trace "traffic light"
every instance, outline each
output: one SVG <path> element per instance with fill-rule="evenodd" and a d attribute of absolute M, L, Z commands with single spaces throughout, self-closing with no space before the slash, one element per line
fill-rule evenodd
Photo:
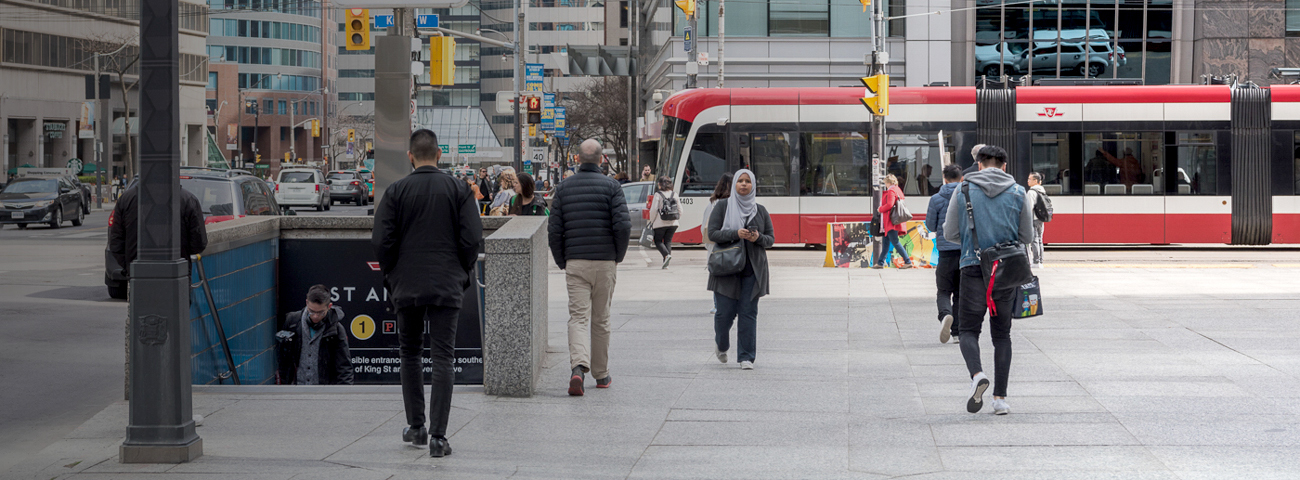
<path fill-rule="evenodd" d="M 537 124 L 541 123 L 541 97 L 535 96 L 527 96 L 527 124 Z"/>
<path fill-rule="evenodd" d="M 347 136 L 347 141 L 350 142 L 354 142 L 355 140 L 355 130 L 353 129 L 348 129 Z"/>
<path fill-rule="evenodd" d="M 695 12 L 696 4 L 696 0 L 675 0 L 675 4 L 685 13 L 685 15 L 689 17 L 694 16 Z"/>
<path fill-rule="evenodd" d="M 871 0 L 860 0 L 860 1 L 863 6 L 863 12 L 866 12 L 868 8 L 871 4 Z"/>
<path fill-rule="evenodd" d="M 345 9 L 345 18 L 346 50 L 370 50 L 370 15 L 368 9 L 350 8 L 352 9 Z"/>
<path fill-rule="evenodd" d="M 430 38 L 430 85 L 450 86 L 454 85 L 455 63 L 455 49 L 456 43 L 453 37 L 447 36 L 435 36 Z"/>
<path fill-rule="evenodd" d="M 872 114 L 884 116 L 889 114 L 889 102 L 888 98 L 889 80 L 889 76 L 885 74 L 881 74 L 873 76 L 861 78 L 862 83 L 866 86 L 867 92 L 865 97 L 861 99 L 864 105 L 870 110 Z"/>

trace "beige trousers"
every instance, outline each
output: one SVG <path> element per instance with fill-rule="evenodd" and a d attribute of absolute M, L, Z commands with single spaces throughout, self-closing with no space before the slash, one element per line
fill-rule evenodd
<path fill-rule="evenodd" d="M 585 366 L 597 380 L 608 377 L 608 351 L 610 336 L 610 307 L 616 281 L 616 263 L 612 261 L 576 260 L 566 261 L 566 280 L 569 303 L 568 337 L 572 367 Z"/>

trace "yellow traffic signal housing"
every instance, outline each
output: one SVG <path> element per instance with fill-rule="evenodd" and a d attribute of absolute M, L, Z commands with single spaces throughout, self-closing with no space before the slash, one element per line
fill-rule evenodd
<path fill-rule="evenodd" d="M 875 115 L 885 116 L 889 114 L 889 76 L 885 74 L 882 74 L 873 76 L 860 78 L 862 82 L 866 87 L 868 96 L 861 99 L 862 103 Z"/>
<path fill-rule="evenodd" d="M 689 17 L 695 15 L 696 0 L 675 0 L 675 4 Z"/>
<path fill-rule="evenodd" d="M 871 0 L 860 0 L 860 1 L 863 6 L 863 12 L 866 12 L 868 8 L 871 4 Z"/>
<path fill-rule="evenodd" d="M 354 142 L 355 140 L 355 129 L 348 129 L 347 136 L 347 141 L 350 142 Z"/>
<path fill-rule="evenodd" d="M 345 34 L 346 50 L 370 50 L 371 46 L 370 41 L 370 15 L 368 9 L 349 8 L 351 9 L 345 9 Z"/>
<path fill-rule="evenodd" d="M 453 37 L 447 36 L 435 36 L 429 38 L 430 60 L 430 85 L 447 86 L 454 85 L 455 63 L 455 49 L 456 43 Z"/>

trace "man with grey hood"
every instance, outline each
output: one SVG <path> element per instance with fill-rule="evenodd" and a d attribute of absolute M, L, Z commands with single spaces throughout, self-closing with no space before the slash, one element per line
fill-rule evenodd
<path fill-rule="evenodd" d="M 1001 147 L 989 145 L 980 149 L 976 158 L 979 170 L 966 175 L 961 187 L 953 194 L 945 219 L 944 239 L 961 245 L 960 265 L 961 269 L 959 318 L 960 347 L 973 382 L 967 404 L 968 413 L 977 413 L 983 406 L 983 395 L 990 381 L 983 371 L 980 360 L 979 339 L 985 314 L 990 311 L 989 297 L 994 304 L 989 320 L 994 348 L 994 377 L 993 412 L 1001 416 L 1010 412 L 1006 397 L 1012 351 L 1010 333 L 1015 290 L 989 293 L 981 269 L 978 252 L 1001 243 L 1015 241 L 1028 245 L 1034 237 L 1032 206 L 1025 191 L 1006 170 L 1007 154 Z M 970 225 L 966 209 L 968 199 L 972 205 L 974 225 Z"/>

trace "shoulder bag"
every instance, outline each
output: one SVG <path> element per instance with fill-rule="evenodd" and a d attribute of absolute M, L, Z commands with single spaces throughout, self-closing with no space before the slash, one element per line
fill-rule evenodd
<path fill-rule="evenodd" d="M 913 216 L 907 208 L 903 198 L 896 198 L 890 214 L 891 223 L 895 225 L 902 225 L 911 220 Z"/>
<path fill-rule="evenodd" d="M 1004 293 L 1018 289 L 1034 279 L 1024 245 L 1017 240 L 1000 243 L 982 250 L 973 213 L 973 201 L 969 192 L 969 182 L 963 182 L 962 191 L 965 198 L 967 218 L 972 232 L 977 257 L 980 261 L 981 269 L 986 285 L 986 301 L 991 313 L 996 316 L 997 312 L 993 300 L 994 293 Z"/>
<path fill-rule="evenodd" d="M 746 260 L 745 256 L 744 239 L 738 239 L 737 241 L 725 243 L 717 243 L 708 258 L 708 269 L 710 274 L 714 276 L 728 276 L 737 274 L 744 270 Z"/>

